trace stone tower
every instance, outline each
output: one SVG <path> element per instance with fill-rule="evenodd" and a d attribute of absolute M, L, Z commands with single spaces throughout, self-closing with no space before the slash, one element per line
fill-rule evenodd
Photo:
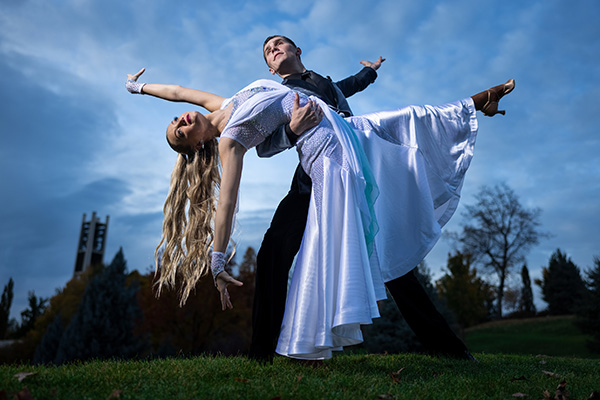
<path fill-rule="evenodd" d="M 89 265 L 102 263 L 104 255 L 109 218 L 107 215 L 105 223 L 100 222 L 100 219 L 96 217 L 96 212 L 93 212 L 90 221 L 86 221 L 86 214 L 83 214 L 80 236 L 78 242 L 75 265 L 73 277 L 75 277 L 82 273 Z"/>

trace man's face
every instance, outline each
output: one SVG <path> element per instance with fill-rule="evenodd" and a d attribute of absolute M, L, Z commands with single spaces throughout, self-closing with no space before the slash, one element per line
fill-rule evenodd
<path fill-rule="evenodd" d="M 274 37 L 266 43 L 263 49 L 265 59 L 271 73 L 274 74 L 282 72 L 282 67 L 286 69 L 286 64 L 295 63 L 299 61 L 299 57 L 301 53 L 301 49 L 288 42 L 283 38 L 279 37 Z"/>

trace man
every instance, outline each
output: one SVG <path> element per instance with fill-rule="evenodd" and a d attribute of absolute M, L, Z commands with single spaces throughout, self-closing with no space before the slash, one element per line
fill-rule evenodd
<path fill-rule="evenodd" d="M 257 271 L 252 325 L 253 331 L 250 353 L 251 357 L 262 361 L 272 360 L 284 312 L 289 271 L 300 246 L 306 222 L 310 198 L 311 181 L 299 164 L 289 192 L 279 205 L 257 255 Z M 302 50 L 290 39 L 284 36 L 278 35 L 266 38 L 263 47 L 263 55 L 271 73 L 279 75 L 283 80 L 282 84 L 300 92 L 318 97 L 343 116 L 352 116 L 346 98 L 364 89 L 377 78 L 376 71 L 384 60 L 380 57 L 376 62 L 360 61 L 365 67 L 357 74 L 335 83 L 304 67 L 301 60 Z M 421 341 L 432 353 L 443 354 L 458 358 L 473 359 L 462 342 L 456 336 L 434 306 L 414 274 L 410 273 L 386 283 L 388 289 L 410 327 Z M 320 110 L 311 102 L 300 108 L 297 98 L 290 123 L 277 129 L 267 140 L 257 147 L 259 157 L 269 157 L 293 146 L 298 136 L 318 123 L 322 116 Z"/>

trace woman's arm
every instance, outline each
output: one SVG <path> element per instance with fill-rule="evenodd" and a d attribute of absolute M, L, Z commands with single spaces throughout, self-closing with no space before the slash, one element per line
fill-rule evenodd
<path fill-rule="evenodd" d="M 219 149 L 219 153 L 222 165 L 222 174 L 217 209 L 215 219 L 215 237 L 213 247 L 214 251 L 225 252 L 230 238 L 233 218 L 237 201 L 237 197 L 242 173 L 243 159 L 246 149 L 240 144 L 234 140 L 227 138 L 221 138 L 218 145 Z"/>
<path fill-rule="evenodd" d="M 230 239 L 234 214 L 236 206 L 242 171 L 243 163 L 243 157 L 246 150 L 240 143 L 228 138 L 221 138 L 219 141 L 219 151 L 222 167 L 222 173 L 219 196 L 215 218 L 213 252 L 225 253 Z M 215 282 L 221 297 L 222 309 L 228 308 L 232 308 L 232 306 L 227 288 L 230 283 L 240 287 L 242 283 L 234 279 L 225 270 L 217 275 Z"/>
<path fill-rule="evenodd" d="M 136 83 L 139 77 L 146 71 L 143 67 L 139 72 L 133 75 L 127 73 L 128 81 L 128 90 L 133 93 L 146 94 L 169 101 L 176 102 L 184 102 L 200 106 L 212 112 L 220 109 L 221 105 L 225 98 L 212 93 L 202 91 L 183 87 L 179 85 L 151 84 L 147 84 L 135 83 L 135 90 L 130 89 L 129 81 Z"/>

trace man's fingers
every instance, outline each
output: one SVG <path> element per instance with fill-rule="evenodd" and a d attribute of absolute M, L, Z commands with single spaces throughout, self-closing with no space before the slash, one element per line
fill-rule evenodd
<path fill-rule="evenodd" d="M 295 97 L 294 102 L 293 109 L 298 109 L 299 107 L 299 97 L 298 93 L 295 93 Z"/>

